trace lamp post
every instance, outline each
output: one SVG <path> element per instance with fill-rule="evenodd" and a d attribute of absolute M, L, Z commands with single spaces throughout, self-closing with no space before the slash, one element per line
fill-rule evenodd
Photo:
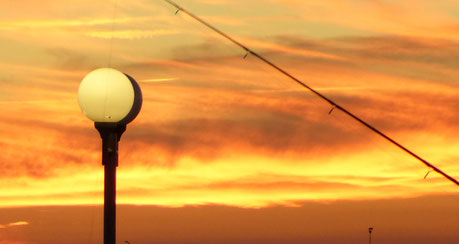
<path fill-rule="evenodd" d="M 95 122 L 95 127 L 100 134 L 102 141 L 102 163 L 105 169 L 104 180 L 104 244 L 116 244 L 116 168 L 118 165 L 118 143 L 128 123 L 135 119 L 140 111 L 142 103 L 142 95 L 140 87 L 134 79 L 128 75 L 114 69 L 108 68 L 101 68 L 93 71 L 86 75 L 82 81 L 79 88 L 78 95 L 79 105 L 83 112 L 87 117 Z"/>
<path fill-rule="evenodd" d="M 374 228 L 372 227 L 370 227 L 369 230 L 369 244 L 371 244 L 371 235 Z"/>

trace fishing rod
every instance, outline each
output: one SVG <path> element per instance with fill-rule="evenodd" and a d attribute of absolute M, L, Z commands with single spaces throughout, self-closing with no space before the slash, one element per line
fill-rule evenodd
<path fill-rule="evenodd" d="M 382 132 L 358 117 L 332 100 L 327 97 L 306 84 L 286 71 L 254 51 L 218 29 L 205 21 L 199 17 L 190 12 L 171 0 L 163 0 L 176 8 L 177 10 L 176 14 L 181 11 L 200 23 L 217 33 L 223 37 L 246 51 L 245 58 L 249 53 L 262 61 L 276 70 L 289 78 L 327 102 L 332 106 L 332 108 L 329 113 L 331 113 L 334 109 L 338 109 L 369 129 L 382 137 L 399 148 L 415 158 L 420 161 L 430 169 L 438 173 L 446 178 L 450 181 L 459 186 L 459 182 L 455 179 L 435 166 L 419 156 L 405 147 Z M 424 178 L 431 172 L 429 171 Z"/>

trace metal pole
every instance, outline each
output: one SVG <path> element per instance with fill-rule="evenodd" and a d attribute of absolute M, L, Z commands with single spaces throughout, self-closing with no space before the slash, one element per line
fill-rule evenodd
<path fill-rule="evenodd" d="M 116 244 L 116 170 L 118 155 L 117 151 L 113 153 L 108 153 L 108 158 L 104 165 L 105 169 L 104 182 L 104 244 Z M 116 146 L 112 149 L 117 148 L 118 142 L 111 144 Z M 111 141 L 117 138 L 110 138 Z M 113 148 L 107 148 L 108 150 Z"/>
<path fill-rule="evenodd" d="M 371 236 L 373 229 L 371 226 L 369 229 L 369 244 L 371 244 Z"/>
<path fill-rule="evenodd" d="M 119 125 L 111 123 L 100 123 L 96 122 L 95 125 L 101 136 L 102 140 L 102 163 L 105 169 L 104 176 L 104 244 L 116 244 L 116 168 L 118 165 L 118 143 L 121 136 L 126 129 L 126 125 Z"/>

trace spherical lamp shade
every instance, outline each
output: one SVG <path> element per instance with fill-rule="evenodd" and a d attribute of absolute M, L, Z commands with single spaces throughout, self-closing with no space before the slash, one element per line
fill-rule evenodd
<path fill-rule="evenodd" d="M 122 123 L 126 124 L 130 122 L 136 117 L 140 110 L 142 102 L 142 96 L 140 88 L 136 81 L 130 76 L 111 68 L 101 68 L 93 71 L 85 76 L 80 85 L 78 93 L 78 98 L 80 107 L 85 115 L 90 119 L 96 122 Z"/>

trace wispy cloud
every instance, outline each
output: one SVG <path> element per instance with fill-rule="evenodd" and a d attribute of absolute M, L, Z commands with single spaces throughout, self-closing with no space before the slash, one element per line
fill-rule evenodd
<path fill-rule="evenodd" d="M 348 1 L 344 2 L 328 1 L 319 1 L 317 0 L 305 2 L 300 0 L 286 0 L 288 1 L 270 0 L 280 4 L 287 4 L 302 13 L 298 18 L 319 23 L 327 23 L 339 26 L 379 33 L 421 37 L 426 36 L 440 38 L 447 38 L 458 40 L 459 36 L 452 26 L 457 26 L 458 22 L 456 16 L 451 16 L 450 8 L 454 8 L 456 3 L 447 0 L 442 6 L 435 4 L 428 0 L 416 1 L 412 0 L 400 2 L 362 1 Z"/>
<path fill-rule="evenodd" d="M 142 82 L 161 82 L 174 81 L 179 79 L 180 78 L 176 78 L 172 77 L 173 78 L 159 78 L 147 79 L 139 80 Z"/>
<path fill-rule="evenodd" d="M 19 222 L 14 222 L 3 225 L 0 225 L 0 229 L 8 228 L 9 227 L 24 226 L 29 225 L 29 222 L 25 221 L 17 221 Z"/>
<path fill-rule="evenodd" d="M 96 19 L 72 20 L 65 19 L 45 20 L 17 21 L 6 21 L 0 22 L 0 29 L 7 30 L 17 29 L 22 28 L 45 28 L 68 27 L 95 26 L 98 25 L 108 25 L 124 23 L 140 22 L 145 21 L 151 19 L 151 17 L 122 17 L 114 19 Z"/>
<path fill-rule="evenodd" d="M 270 42 L 253 39 L 245 38 L 239 38 L 242 42 L 249 46 L 257 48 L 262 48 L 266 51 L 274 51 L 279 53 L 283 53 L 292 55 L 296 55 L 314 58 L 319 58 L 337 60 L 346 60 L 346 58 L 337 55 L 329 54 L 324 52 L 309 50 L 306 48 L 296 48 L 291 46 L 283 45 L 274 42 Z"/>
<path fill-rule="evenodd" d="M 6 226 L 20 226 L 29 225 L 29 223 L 25 221 L 21 221 L 17 222 L 10 223 Z"/>
<path fill-rule="evenodd" d="M 197 0 L 197 2 L 208 4 L 222 5 L 226 5 L 234 3 L 232 2 L 234 1 L 226 0 Z"/>
<path fill-rule="evenodd" d="M 148 38 L 153 38 L 158 36 L 173 35 L 178 34 L 179 32 L 175 30 L 138 30 L 132 29 L 134 30 L 125 30 L 103 31 L 97 31 L 89 32 L 85 33 L 89 36 L 107 39 L 113 38 L 122 39 L 126 39 L 130 40 Z"/>

